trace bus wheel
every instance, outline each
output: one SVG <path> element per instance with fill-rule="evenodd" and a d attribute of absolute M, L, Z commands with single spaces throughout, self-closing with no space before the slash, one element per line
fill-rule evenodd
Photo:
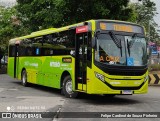
<path fill-rule="evenodd" d="M 22 85 L 26 87 L 28 85 L 27 80 L 27 75 L 26 70 L 23 70 L 22 73 L 22 81 L 21 79 Z"/>
<path fill-rule="evenodd" d="M 72 89 L 72 80 L 70 76 L 66 76 L 63 81 L 63 89 L 62 87 L 64 95 L 68 98 L 73 98 L 77 97 L 78 93 L 79 92 L 74 92 Z"/>

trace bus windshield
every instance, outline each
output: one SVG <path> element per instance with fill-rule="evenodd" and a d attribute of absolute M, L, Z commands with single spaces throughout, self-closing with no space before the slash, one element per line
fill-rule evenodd
<path fill-rule="evenodd" d="M 137 37 L 133 38 L 132 36 L 125 36 L 125 39 L 127 43 L 127 51 L 128 49 L 127 54 L 128 59 L 129 57 L 134 59 L 134 64 L 135 66 L 139 66 L 146 65 L 147 63 L 147 53 L 146 42 L 144 37 Z M 134 43 L 130 45 L 129 43 Z"/>
<path fill-rule="evenodd" d="M 95 53 L 95 60 L 102 63 L 112 65 L 122 65 L 127 66 L 125 65 L 132 66 L 142 66 L 147 64 L 147 60 L 146 45 L 145 38 L 135 37 L 134 39 L 132 36 L 116 35 L 115 35 L 118 40 L 120 41 L 121 47 L 117 47 L 117 46 L 113 40 L 113 38 L 108 34 L 100 34 L 98 35 L 97 36 L 97 45 Z M 129 64 L 128 62 L 129 60 Z"/>

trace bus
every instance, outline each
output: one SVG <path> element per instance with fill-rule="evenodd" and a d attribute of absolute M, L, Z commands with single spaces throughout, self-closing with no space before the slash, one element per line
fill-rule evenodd
<path fill-rule="evenodd" d="M 145 38 L 145 31 L 143 27 L 139 25 L 132 23 L 123 21 L 111 20 L 100 19 L 98 20 L 91 20 L 59 28 L 52 28 L 34 32 L 28 35 L 11 39 L 9 42 L 8 72 L 8 75 L 21 81 L 22 85 L 25 86 L 29 83 L 60 89 L 61 89 L 64 95 L 69 98 L 77 96 L 78 92 L 81 92 L 89 94 L 97 94 L 109 96 L 120 95 L 125 95 L 140 94 L 147 93 L 148 87 L 148 77 L 147 54 L 147 46 Z"/>

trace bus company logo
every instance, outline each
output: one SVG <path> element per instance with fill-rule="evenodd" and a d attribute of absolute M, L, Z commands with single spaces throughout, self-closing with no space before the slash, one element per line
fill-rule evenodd
<path fill-rule="evenodd" d="M 38 63 L 31 63 L 27 61 L 23 63 L 25 64 L 23 65 L 27 66 L 31 66 L 38 67 Z"/>
<path fill-rule="evenodd" d="M 68 67 L 70 65 L 66 64 L 61 64 L 62 67 Z"/>
<path fill-rule="evenodd" d="M 25 64 L 23 65 L 28 66 L 29 64 L 29 62 L 27 61 L 23 63 Z"/>
<path fill-rule="evenodd" d="M 30 66 L 38 67 L 38 63 L 30 63 Z"/>
<path fill-rule="evenodd" d="M 60 62 L 50 62 L 50 67 L 60 67 Z"/>

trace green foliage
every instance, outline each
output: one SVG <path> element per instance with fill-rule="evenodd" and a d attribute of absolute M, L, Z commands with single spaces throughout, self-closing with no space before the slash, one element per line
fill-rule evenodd
<path fill-rule="evenodd" d="M 0 32 L 0 53 L 3 54 L 5 53 L 6 47 L 8 42 L 7 40 L 13 35 L 14 31 L 12 28 L 13 28 L 12 24 L 11 23 L 11 16 L 14 15 L 15 10 L 11 8 L 6 8 L 1 6 L 0 9 L 0 29 L 1 27 Z"/>
<path fill-rule="evenodd" d="M 157 14 L 156 9 L 156 5 L 153 1 L 149 0 L 142 0 L 142 2 L 134 3 L 130 4 L 130 8 L 134 9 L 133 10 L 134 15 L 131 17 L 134 18 L 129 21 L 135 22 L 139 24 L 144 26 L 146 30 L 148 38 L 149 40 L 149 37 L 151 41 L 155 41 L 159 38 L 158 33 L 156 30 L 156 26 L 157 28 L 158 26 L 154 20 L 155 19 L 153 19 L 156 14 Z"/>
<path fill-rule="evenodd" d="M 160 64 L 153 64 L 149 66 L 149 71 L 160 71 Z"/>
<path fill-rule="evenodd" d="M 137 23 L 148 24 L 148 20 L 153 20 L 153 18 L 156 14 L 156 4 L 150 0 L 143 0 L 142 3 L 143 4 L 137 4 L 136 7 L 137 12 L 139 13 L 137 17 Z"/>
<path fill-rule="evenodd" d="M 23 32 L 23 34 L 27 33 L 28 30 L 24 28 L 21 24 L 21 23 L 18 19 L 17 14 L 18 14 L 16 9 L 14 7 L 10 8 L 5 7 L 1 6 L 0 7 L 0 29 L 1 27 L 0 32 L 0 54 L 5 54 L 7 51 L 8 41 L 12 38 L 14 38 L 18 36 L 21 36 L 22 34 Z"/>
<path fill-rule="evenodd" d="M 127 8 L 129 0 L 111 0 L 113 1 L 105 0 L 22 0 L 17 0 L 18 4 L 17 7 L 16 7 L 19 13 L 19 17 L 25 27 L 30 27 L 31 31 L 35 31 L 41 29 L 52 27 L 59 27 L 79 22 L 84 21 L 91 19 L 110 19 L 125 20 L 129 20 L 132 16 L 132 9 L 128 7 Z"/>

